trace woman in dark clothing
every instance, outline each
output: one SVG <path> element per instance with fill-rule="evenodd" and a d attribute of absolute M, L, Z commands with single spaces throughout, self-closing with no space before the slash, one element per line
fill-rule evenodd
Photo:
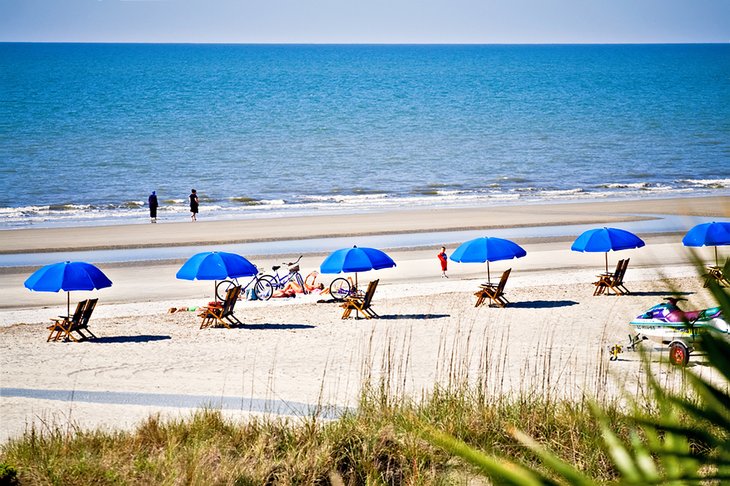
<path fill-rule="evenodd" d="M 151 192 L 153 193 L 149 196 L 148 201 L 149 209 L 150 213 L 151 223 L 157 223 L 157 210 L 159 205 L 155 190 Z"/>
<path fill-rule="evenodd" d="M 189 194 L 191 217 L 191 219 L 194 223 L 197 219 L 196 215 L 199 209 L 199 200 L 195 189 L 192 188 L 190 196 Z"/>

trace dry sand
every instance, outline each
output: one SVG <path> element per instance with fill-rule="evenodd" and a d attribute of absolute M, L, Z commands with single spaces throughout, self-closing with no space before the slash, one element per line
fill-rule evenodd
<path fill-rule="evenodd" d="M 526 241 L 527 258 L 492 264 L 493 278 L 507 268 L 514 268 L 506 292 L 513 305 L 505 309 L 474 306 L 473 291 L 484 278 L 484 266 L 450 264 L 450 279 L 440 279 L 435 249 L 392 252 L 398 268 L 361 274 L 360 280 L 381 279 L 374 306 L 381 320 L 340 320 L 341 310 L 334 304 L 317 302 L 314 296 L 267 302 L 239 302 L 236 312 L 247 325 L 243 328 L 198 330 L 199 321 L 194 312 L 166 314 L 167 307 L 199 306 L 211 299 L 212 283 L 178 281 L 173 277 L 180 263 L 110 265 L 101 267 L 115 283 L 112 288 L 88 294 L 73 293 L 74 299 L 98 296 L 101 300 L 90 325 L 100 339 L 83 343 L 45 343 L 47 319 L 61 312 L 64 299 L 60 294 L 31 293 L 21 287 L 28 273 L 7 271 L 0 276 L 4 304 L 0 308 L 0 361 L 3 393 L 0 399 L 0 441 L 17 435 L 32 423 L 42 427 L 93 426 L 128 427 L 153 412 L 175 416 L 207 403 L 235 416 L 263 413 L 300 415 L 318 404 L 355 407 L 364 377 L 389 382 L 393 392 L 418 397 L 421 391 L 459 379 L 482 380 L 493 393 L 527 389 L 574 398 L 583 393 L 615 393 L 624 386 L 634 390 L 643 380 L 637 356 L 627 353 L 609 365 L 606 346 L 628 340 L 628 321 L 675 288 L 687 293 L 688 307 L 703 307 L 712 303 L 676 234 L 646 237 L 647 247 L 610 255 L 614 266 L 617 258 L 631 257 L 627 280 L 633 296 L 592 297 L 592 280 L 603 264 L 603 255 L 571 253 L 568 241 Z M 680 200 L 500 208 L 499 213 L 470 210 L 438 211 L 439 218 L 426 211 L 365 215 L 356 230 L 365 233 L 383 228 L 411 231 L 577 222 L 614 222 L 627 218 L 618 214 L 665 213 L 728 216 L 729 197 Z M 178 244 L 191 241 L 189 225 L 170 225 L 10 231 L 0 245 L 1 252 L 94 246 Z M 311 235 L 345 234 L 350 216 L 299 218 L 281 225 L 281 220 L 195 224 L 195 228 L 230 227 L 229 236 L 249 233 L 240 228 L 282 228 L 276 237 L 284 239 L 308 230 Z M 315 269 L 322 255 L 307 255 L 302 263 L 302 271 Z M 662 377 L 677 375 L 672 369 L 661 368 Z M 693 368 L 705 373 L 699 356 Z M 702 249 L 699 256 L 709 259 L 712 250 Z"/>

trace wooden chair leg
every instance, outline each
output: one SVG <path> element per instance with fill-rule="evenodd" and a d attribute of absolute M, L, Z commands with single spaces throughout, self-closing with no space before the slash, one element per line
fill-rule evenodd
<path fill-rule="evenodd" d="M 485 296 L 484 292 L 480 292 L 482 293 L 479 293 L 475 306 L 476 307 L 478 307 L 483 304 L 484 301 L 486 296 Z"/>

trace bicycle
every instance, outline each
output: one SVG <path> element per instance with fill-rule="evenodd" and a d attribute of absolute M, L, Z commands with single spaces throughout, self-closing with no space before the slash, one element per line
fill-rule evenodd
<path fill-rule="evenodd" d="M 259 274 L 252 277 L 250 281 L 243 287 L 239 298 L 245 298 L 247 289 L 253 284 L 253 290 L 255 295 L 258 300 L 267 300 L 271 297 L 273 290 L 271 283 L 263 278 L 262 272 L 259 272 Z M 228 291 L 231 287 L 241 285 L 237 278 L 231 278 L 233 279 L 220 281 L 216 286 L 215 291 L 217 299 L 221 301 L 224 301 Z"/>
<path fill-rule="evenodd" d="M 330 294 L 335 301 L 342 301 L 349 296 L 355 296 L 358 292 L 356 287 L 350 277 L 346 278 L 340 277 L 332 281 L 329 287 Z"/>
<path fill-rule="evenodd" d="M 299 271 L 299 262 L 304 255 L 301 255 L 295 262 L 281 263 L 288 267 L 288 273 L 281 277 L 278 272 L 282 265 L 271 266 L 274 273 L 273 275 L 267 274 L 259 278 L 262 280 L 266 280 L 272 289 L 272 293 L 277 290 L 284 289 L 292 280 L 299 286 L 304 294 L 309 293 L 303 279 Z M 265 299 L 262 300 L 267 300 L 272 296 L 270 295 Z"/>

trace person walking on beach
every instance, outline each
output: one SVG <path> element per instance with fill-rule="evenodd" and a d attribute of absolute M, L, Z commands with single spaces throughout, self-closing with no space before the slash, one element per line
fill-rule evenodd
<path fill-rule="evenodd" d="M 190 203 L 191 219 L 193 222 L 197 221 L 197 215 L 199 208 L 199 200 L 195 189 L 192 189 L 189 197 Z"/>
<path fill-rule="evenodd" d="M 440 262 L 442 274 L 440 275 L 444 278 L 448 278 L 448 275 L 446 274 L 447 270 L 447 259 L 446 248 L 442 246 L 441 251 L 437 256 Z"/>
<path fill-rule="evenodd" d="M 152 191 L 151 195 L 148 198 L 148 202 L 150 214 L 151 223 L 157 223 L 157 210 L 159 205 L 158 200 L 156 195 L 156 191 Z"/>

